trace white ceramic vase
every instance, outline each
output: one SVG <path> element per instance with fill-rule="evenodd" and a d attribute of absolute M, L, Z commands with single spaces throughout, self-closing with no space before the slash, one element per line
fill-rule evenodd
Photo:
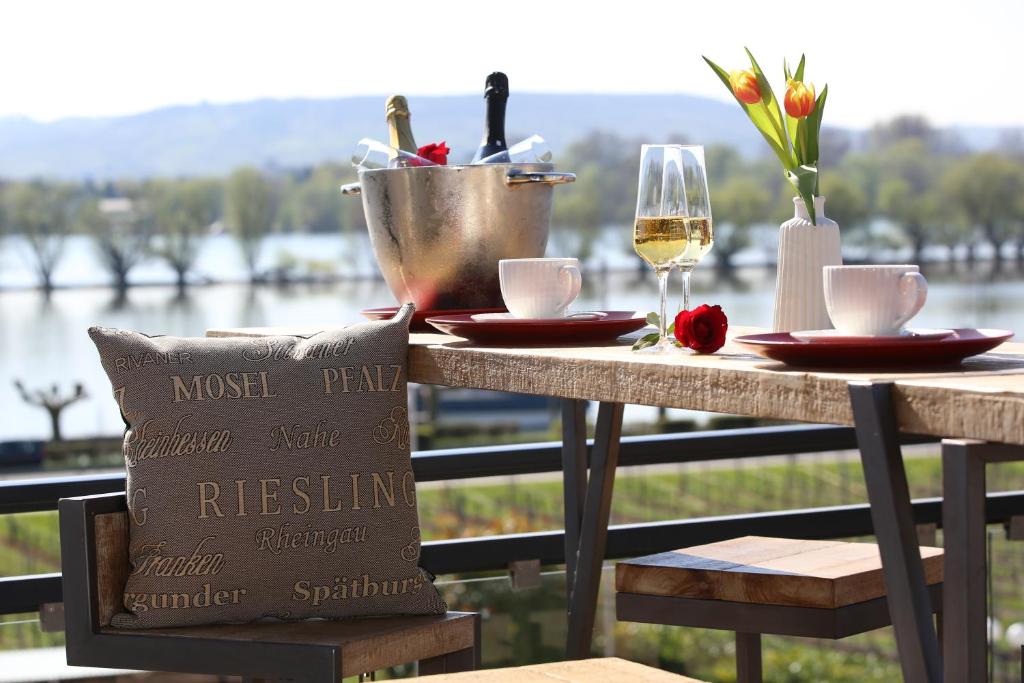
<path fill-rule="evenodd" d="M 798 197 L 794 199 L 795 217 L 780 225 L 775 299 L 772 331 L 782 332 L 833 328 L 825 305 L 823 281 L 823 267 L 842 264 L 839 228 L 838 223 L 824 216 L 825 197 L 816 197 L 814 201 L 817 225 L 812 223 L 802 199 Z"/>

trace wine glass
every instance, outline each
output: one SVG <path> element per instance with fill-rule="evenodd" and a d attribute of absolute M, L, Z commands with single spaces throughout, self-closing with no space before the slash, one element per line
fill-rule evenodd
<path fill-rule="evenodd" d="M 693 269 L 713 247 L 713 227 L 709 192 L 707 182 L 703 146 L 681 146 L 681 154 L 688 216 L 687 229 L 687 249 L 677 264 L 682 276 L 682 300 L 680 310 L 690 310 L 690 276 Z"/>
<path fill-rule="evenodd" d="M 642 145 L 637 208 L 634 229 L 634 249 L 641 258 L 655 269 L 659 284 L 660 301 L 659 314 L 659 341 L 642 352 L 663 353 L 675 350 L 667 331 L 668 322 L 666 313 L 668 278 L 673 267 L 677 266 L 684 272 L 684 306 L 688 306 L 689 272 L 710 249 L 712 242 L 711 217 L 702 147 L 679 145 Z"/>

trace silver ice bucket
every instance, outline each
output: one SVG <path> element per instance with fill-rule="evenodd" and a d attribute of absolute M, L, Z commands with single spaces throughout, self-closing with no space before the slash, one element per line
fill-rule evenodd
<path fill-rule="evenodd" d="M 498 279 L 499 259 L 543 257 L 549 233 L 553 185 L 574 182 L 575 174 L 554 172 L 552 163 L 531 164 L 491 164 L 366 170 L 359 173 L 360 182 L 341 187 L 344 194 L 361 194 L 372 247 L 387 284 L 399 303 L 414 302 L 419 310 L 493 308 L 503 306 Z"/>

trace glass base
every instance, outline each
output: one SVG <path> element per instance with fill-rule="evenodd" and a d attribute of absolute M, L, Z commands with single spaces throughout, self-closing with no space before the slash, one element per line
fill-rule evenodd
<path fill-rule="evenodd" d="M 683 347 L 677 346 L 672 337 L 667 337 L 654 345 L 636 351 L 633 353 L 653 355 L 689 355 L 693 353 L 693 350 Z"/>

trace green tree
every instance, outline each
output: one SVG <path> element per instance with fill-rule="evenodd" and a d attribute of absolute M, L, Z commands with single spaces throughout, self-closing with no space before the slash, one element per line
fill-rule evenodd
<path fill-rule="evenodd" d="M 9 225 L 10 219 L 8 213 L 9 213 L 5 196 L 7 187 L 1 179 L 0 181 L 0 250 L 6 243 L 6 237 L 11 230 Z M 0 254 L 0 263 L 3 263 L 2 254 Z"/>
<path fill-rule="evenodd" d="M 37 182 L 11 184 L 5 192 L 7 220 L 11 230 L 20 234 L 30 247 L 34 267 L 42 289 L 48 294 L 53 290 L 53 273 L 63 253 L 65 239 L 71 229 L 73 194 L 69 187 L 62 185 L 49 185 Z"/>
<path fill-rule="evenodd" d="M 944 160 L 929 150 L 924 139 L 910 138 L 896 143 L 882 153 L 878 169 L 881 179 L 877 191 L 877 206 L 879 211 L 899 226 L 912 248 L 914 262 L 922 261 L 924 247 L 931 241 L 937 241 L 937 224 L 943 220 L 943 204 L 936 187 Z"/>
<path fill-rule="evenodd" d="M 295 185 L 289 195 L 282 210 L 286 215 L 287 222 L 292 229 L 327 234 L 343 232 L 347 227 L 346 223 L 348 198 L 342 196 L 339 189 L 344 180 L 345 174 L 342 168 L 334 164 L 324 164 L 314 168 L 307 178 Z"/>
<path fill-rule="evenodd" d="M 251 281 L 256 281 L 260 278 L 257 268 L 263 240 L 270 232 L 276 216 L 276 194 L 273 184 L 257 168 L 244 167 L 232 172 L 227 181 L 225 195 L 225 216 L 228 228 L 232 231 L 240 247 Z"/>
<path fill-rule="evenodd" d="M 705 160 L 708 183 L 713 187 L 725 181 L 734 175 L 744 170 L 744 162 L 739 153 L 733 148 L 726 145 L 713 145 L 706 148 Z"/>
<path fill-rule="evenodd" d="M 625 139 L 610 133 L 594 132 L 569 146 L 561 157 L 559 165 L 577 172 L 577 182 L 558 190 L 555 196 L 553 211 L 553 240 L 563 249 L 585 258 L 592 253 L 594 241 L 601 234 L 601 229 L 609 225 L 621 226 L 624 240 L 630 236 L 635 211 L 637 179 L 639 172 L 639 142 Z"/>
<path fill-rule="evenodd" d="M 552 214 L 553 231 L 551 236 L 558 249 L 584 259 L 591 255 L 593 242 L 598 236 L 607 216 L 602 206 L 601 193 L 600 169 L 594 163 L 580 167 L 577 182 L 567 188 L 555 202 Z"/>
<path fill-rule="evenodd" d="M 826 215 L 836 221 L 842 229 L 849 231 L 864 227 L 870 216 L 870 210 L 867 195 L 857 182 L 841 172 L 833 172 L 826 175 L 821 179 L 820 188 L 821 194 L 826 197 Z"/>
<path fill-rule="evenodd" d="M 1021 196 L 1024 192 L 1024 168 L 1010 159 L 995 153 L 985 153 L 972 156 L 953 165 L 942 179 L 943 192 L 953 200 L 966 224 L 979 231 L 995 250 L 994 257 L 997 267 L 1002 261 L 1002 247 L 1009 241 L 1022 239 L 1021 225 L 1024 220 L 1021 211 Z M 969 245 L 968 259 L 973 261 L 973 245 Z"/>
<path fill-rule="evenodd" d="M 733 258 L 736 253 L 750 245 L 750 230 L 755 224 L 769 220 L 773 204 L 772 194 L 765 188 L 764 184 L 753 178 L 744 176 L 733 176 L 711 192 L 713 213 L 715 224 L 715 238 L 713 252 L 716 258 L 716 264 L 721 271 L 730 271 L 733 267 Z"/>
<path fill-rule="evenodd" d="M 934 128 L 925 117 L 918 115 L 901 115 L 874 125 L 868 133 L 867 140 L 869 148 L 876 151 L 884 152 L 893 146 L 909 140 L 915 140 L 923 144 L 930 153 L 943 156 L 962 155 L 967 151 L 963 142 L 955 132 Z"/>
<path fill-rule="evenodd" d="M 916 140 L 930 145 L 935 143 L 938 139 L 938 133 L 924 116 L 917 115 L 903 115 L 874 124 L 868 133 L 868 144 L 874 149 L 884 151 L 893 145 L 906 140 Z"/>
<path fill-rule="evenodd" d="M 177 288 L 182 289 L 187 285 L 187 274 L 193 267 L 198 256 L 201 243 L 208 229 L 221 213 L 222 189 L 218 181 L 206 179 L 191 179 L 180 181 L 155 181 L 145 188 L 158 236 L 158 240 L 152 250 L 154 254 L 166 262 L 175 273 Z"/>
<path fill-rule="evenodd" d="M 900 226 L 912 249 L 912 261 L 920 264 L 923 260 L 923 251 L 929 242 L 943 243 L 938 233 L 937 223 L 942 220 L 940 197 L 932 191 L 915 192 L 910 182 L 903 178 L 894 177 L 887 180 L 880 188 L 879 207 L 882 213 Z"/>

